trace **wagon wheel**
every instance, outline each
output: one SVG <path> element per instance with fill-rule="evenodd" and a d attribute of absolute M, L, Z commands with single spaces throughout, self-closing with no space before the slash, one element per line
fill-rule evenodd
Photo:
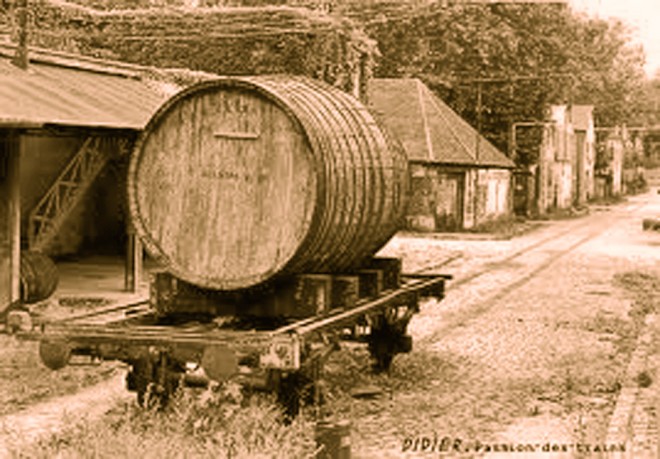
<path fill-rule="evenodd" d="M 368 349 L 373 361 L 372 369 L 377 373 L 389 371 L 394 356 L 399 353 L 408 352 L 412 349 L 412 340 L 410 336 L 406 334 L 407 327 L 413 312 L 413 308 L 407 308 L 403 315 L 399 314 L 397 307 L 389 309 L 382 315 L 375 317 L 371 326 L 371 332 L 368 339 Z"/>
<path fill-rule="evenodd" d="M 284 410 L 285 417 L 285 421 L 290 422 L 298 415 L 307 397 L 308 388 L 309 382 L 300 371 L 288 373 L 279 373 L 277 377 L 276 388 L 277 400 Z"/>
<path fill-rule="evenodd" d="M 307 369 L 288 372 L 284 372 L 278 371 L 274 372 L 274 380 L 278 403 L 284 408 L 285 421 L 290 422 L 299 414 L 303 406 L 317 406 L 325 402 L 325 397 L 321 377 L 323 361 L 311 363 Z"/>
<path fill-rule="evenodd" d="M 132 362 L 132 369 L 127 376 L 127 385 L 128 389 L 137 393 L 137 399 L 138 405 L 145 408 L 149 408 L 153 407 L 161 409 L 167 406 L 172 396 L 176 391 L 180 384 L 180 380 L 175 376 L 180 373 L 174 363 L 168 359 L 166 355 L 162 355 L 158 357 L 146 357 Z"/>
<path fill-rule="evenodd" d="M 377 373 L 388 371 L 391 366 L 392 360 L 396 353 L 395 342 L 396 334 L 386 322 L 382 321 L 384 323 L 372 329 L 368 342 L 368 350 L 373 360 L 372 369 Z"/>

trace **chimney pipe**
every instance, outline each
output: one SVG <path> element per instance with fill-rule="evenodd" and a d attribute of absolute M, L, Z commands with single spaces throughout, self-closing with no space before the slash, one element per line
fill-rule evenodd
<path fill-rule="evenodd" d="M 16 66 L 26 71 L 29 63 L 28 52 L 28 0 L 17 0 L 15 12 L 18 26 L 18 42 L 15 54 L 12 63 Z"/>

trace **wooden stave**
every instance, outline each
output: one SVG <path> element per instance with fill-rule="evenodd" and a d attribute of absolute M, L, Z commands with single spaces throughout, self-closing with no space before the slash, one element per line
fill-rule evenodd
<path fill-rule="evenodd" d="M 358 225 L 361 229 L 365 226 L 372 227 L 381 227 L 385 224 L 387 229 L 380 232 L 384 234 L 378 239 L 378 243 L 373 242 L 371 237 L 361 240 L 369 245 L 368 246 L 372 248 L 361 252 L 353 252 L 356 256 L 349 260 L 339 265 L 336 261 L 331 261 L 331 270 L 342 269 L 349 269 L 354 268 L 357 262 L 362 260 L 375 251 L 374 246 L 380 247 L 389 239 L 399 226 L 403 211 L 404 204 L 383 206 L 382 200 L 380 210 L 376 211 L 366 205 L 364 206 L 367 210 L 362 213 L 368 217 L 373 217 L 381 220 L 364 225 Z M 385 151 L 389 151 L 395 159 L 399 159 L 399 166 L 404 172 L 400 174 L 399 178 L 402 183 L 401 188 L 406 188 L 404 184 L 407 180 L 407 161 L 401 147 L 394 142 L 388 139 L 384 131 L 378 124 L 365 107 L 361 106 L 359 111 L 367 115 L 368 120 L 363 120 L 357 123 L 349 123 L 349 126 L 363 129 L 365 125 L 369 123 L 376 127 L 383 136 L 381 140 L 381 146 L 385 146 Z M 335 241 L 331 241 L 328 245 L 328 249 L 317 247 L 313 249 L 322 253 L 327 250 L 331 250 L 336 246 Z M 374 162 L 383 158 L 383 154 L 377 154 L 370 157 L 369 163 L 373 164 Z M 392 215 L 386 217 L 386 213 L 382 212 L 382 207 L 387 207 L 393 209 Z M 358 149 L 358 153 L 372 153 L 372 148 Z M 333 96 L 348 98 L 348 96 L 338 90 Z M 382 168 L 369 167 L 371 168 L 360 168 L 366 171 L 382 170 Z M 341 222 L 334 221 L 330 226 L 331 229 L 341 225 Z M 352 242 L 347 245 L 352 248 L 356 248 L 356 242 Z M 375 194 L 385 198 L 383 191 Z M 365 139 L 365 136 L 353 136 L 359 139 Z M 311 268 L 318 268 L 318 263 L 315 263 Z M 302 269 L 309 269 L 311 266 L 303 266 Z M 365 188 L 374 189 L 373 184 Z M 305 130 L 309 135 L 311 128 Z M 311 85 L 320 84 L 311 81 Z M 377 179 L 383 179 L 381 173 Z M 332 132 L 334 131 L 331 127 L 328 131 Z M 369 232 L 363 231 L 363 236 Z M 337 132 L 344 132 L 340 128 Z M 397 162 L 393 159 L 392 163 Z M 373 131 L 366 131 L 370 133 Z"/>

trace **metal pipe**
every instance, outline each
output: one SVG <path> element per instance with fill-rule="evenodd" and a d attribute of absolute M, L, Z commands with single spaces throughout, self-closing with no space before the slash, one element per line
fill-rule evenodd
<path fill-rule="evenodd" d="M 14 58 L 12 62 L 14 65 L 26 71 L 29 63 L 28 50 L 28 0 L 17 0 L 16 9 L 16 20 L 18 27 L 18 42 Z"/>

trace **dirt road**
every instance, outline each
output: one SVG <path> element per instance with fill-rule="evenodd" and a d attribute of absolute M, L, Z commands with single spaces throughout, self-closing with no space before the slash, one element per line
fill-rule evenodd
<path fill-rule="evenodd" d="M 0 458 L 6 457 L 4 453 L 13 448 L 20 450 L 20 445 L 26 445 L 46 436 L 56 434 L 68 421 L 85 422 L 93 422 L 99 419 L 113 406 L 134 396 L 125 390 L 124 380 L 126 376 L 122 373 L 94 386 L 83 389 L 75 393 L 52 399 L 26 408 L 18 412 L 9 414 L 0 418 Z"/>

